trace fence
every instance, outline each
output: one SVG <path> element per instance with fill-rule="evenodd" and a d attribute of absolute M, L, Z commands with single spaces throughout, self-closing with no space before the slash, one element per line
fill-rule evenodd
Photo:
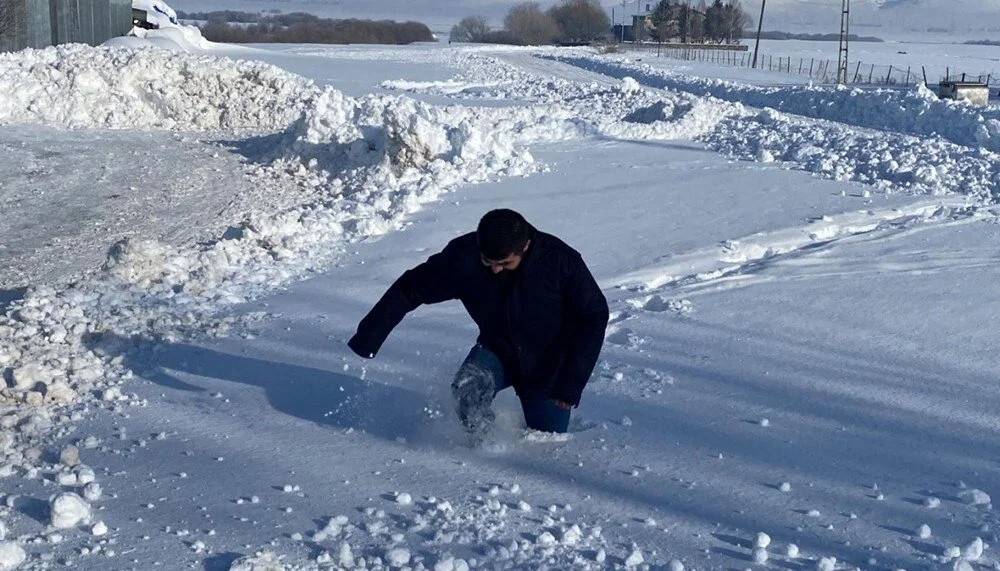
<path fill-rule="evenodd" d="M 97 45 L 113 37 L 125 35 L 132 27 L 132 11 L 131 0 L 0 0 L 0 51 L 13 51 L 29 47 L 39 48 L 55 44 L 76 42 Z"/>
<path fill-rule="evenodd" d="M 981 73 L 957 73 L 948 68 L 928 70 L 922 67 L 869 64 L 859 61 L 849 63 L 846 83 L 863 85 L 912 86 L 927 82 L 935 83 L 948 78 L 954 80 L 963 77 L 970 81 L 984 82 L 991 86 L 1000 82 L 1000 74 L 987 72 Z M 677 48 L 660 46 L 654 43 L 624 44 L 625 49 L 643 51 L 659 57 L 751 68 L 753 64 L 753 52 L 720 50 L 716 47 L 705 49 L 701 47 Z M 812 80 L 821 83 L 833 83 L 837 81 L 837 60 L 759 54 L 756 69 L 808 77 Z"/>

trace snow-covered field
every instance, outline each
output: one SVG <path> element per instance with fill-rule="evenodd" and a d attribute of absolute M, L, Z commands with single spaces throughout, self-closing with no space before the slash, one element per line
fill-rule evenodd
<path fill-rule="evenodd" d="M 169 37 L 195 53 L 74 46 L 0 55 L 0 140 L 5 148 L 0 187 L 0 372 L 0 570 L 13 569 L 586 569 L 986 569 L 1000 563 L 992 505 L 1000 452 L 997 264 L 1000 119 L 994 111 L 940 102 L 925 93 L 760 85 L 692 77 L 668 66 L 574 51 L 428 46 L 401 48 L 286 46 L 230 49 Z M 470 451 L 451 412 L 449 380 L 475 338 L 474 327 L 457 304 L 422 309 L 402 323 L 375 362 L 360 361 L 344 345 L 359 319 L 394 278 L 500 205 L 514 208 L 581 251 L 610 299 L 613 315 L 601 361 L 567 437 L 523 432 L 515 399 L 500 395 L 500 446 Z"/>

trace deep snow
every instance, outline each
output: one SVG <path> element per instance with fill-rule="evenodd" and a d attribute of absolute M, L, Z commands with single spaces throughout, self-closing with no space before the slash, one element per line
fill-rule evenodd
<path fill-rule="evenodd" d="M 367 84 L 380 86 L 376 96 L 346 97 L 328 75 L 318 85 L 264 64 L 163 51 L 75 47 L 18 53 L 0 59 L 0 81 L 19 90 L 3 107 L 4 135 L 38 147 L 23 130 L 38 124 L 61 150 L 91 132 L 106 137 L 105 152 L 164 136 L 167 157 L 244 179 L 248 188 L 211 191 L 186 201 L 238 200 L 229 211 L 181 214 L 175 242 L 127 220 L 137 237 L 111 247 L 107 263 L 70 287 L 36 287 L 11 303 L 0 326 L 0 361 L 6 382 L 0 414 L 4 507 L 0 519 L 12 529 L 0 553 L 14 562 L 25 548 L 30 569 L 66 564 L 80 569 L 201 567 L 210 569 L 421 568 L 741 568 L 749 565 L 907 569 L 991 563 L 996 392 L 989 380 L 995 365 L 995 164 L 991 138 L 966 137 L 964 108 L 926 104 L 922 114 L 959 125 L 942 140 L 914 127 L 906 112 L 895 123 L 872 123 L 896 100 L 817 90 L 808 101 L 833 101 L 835 114 L 816 115 L 805 102 L 780 112 L 746 106 L 806 100 L 802 92 L 707 82 L 580 54 L 568 63 L 522 50 L 429 48 L 420 58 L 443 75 L 402 81 L 373 64 Z M 499 205 L 513 206 L 581 250 L 609 295 L 614 313 L 604 354 L 569 437 L 522 433 L 511 396 L 500 396 L 502 449 L 466 450 L 450 411 L 447 382 L 475 335 L 469 322 L 454 304 L 422 310 L 403 323 L 376 362 L 360 362 L 342 345 L 357 320 L 393 278 Z M 420 50 L 329 48 L 330 58 L 285 51 L 275 61 L 335 76 L 340 58 L 403 59 Z M 88 169 L 81 167 L 54 188 L 61 194 L 87 186 Z M 93 260 L 101 233 L 67 255 Z M 45 207 L 19 201 L 23 221 L 49 214 Z M 19 197 L 27 184 L 45 184 L 26 177 L 3 190 Z M 54 157 L 32 150 L 41 168 L 53 170 Z M 107 92 L 120 104 L 101 108 Z"/>

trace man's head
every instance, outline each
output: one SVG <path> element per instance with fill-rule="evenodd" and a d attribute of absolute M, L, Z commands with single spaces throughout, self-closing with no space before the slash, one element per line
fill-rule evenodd
<path fill-rule="evenodd" d="M 532 229 L 522 215 L 512 210 L 506 209 L 497 209 L 489 212 L 481 218 L 477 231 L 477 237 L 482 263 L 495 273 L 517 269 L 530 245 Z"/>

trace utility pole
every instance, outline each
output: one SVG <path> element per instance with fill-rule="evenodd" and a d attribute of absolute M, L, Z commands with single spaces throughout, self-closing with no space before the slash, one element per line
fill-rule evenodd
<path fill-rule="evenodd" d="M 757 64 L 760 40 L 762 29 L 765 8 L 766 4 L 766 0 L 760 0 L 762 1 L 760 18 L 757 32 L 754 52 L 753 59 L 752 68 L 756 68 Z"/>
<path fill-rule="evenodd" d="M 837 80 L 838 84 L 845 84 L 848 80 L 848 66 L 849 46 L 850 24 L 850 0 L 842 0 L 841 28 L 840 33 L 840 43 L 838 57 L 838 67 Z"/>

